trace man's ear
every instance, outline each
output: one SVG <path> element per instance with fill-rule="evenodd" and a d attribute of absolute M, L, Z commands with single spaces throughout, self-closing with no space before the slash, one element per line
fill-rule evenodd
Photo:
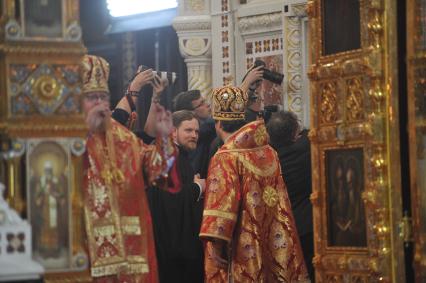
<path fill-rule="evenodd" d="M 176 141 L 177 139 L 177 128 L 175 127 L 173 127 L 172 134 L 173 139 Z"/>
<path fill-rule="evenodd" d="M 221 135 L 222 133 L 222 125 L 220 121 L 216 120 L 215 123 L 215 128 L 217 136 L 218 136 L 222 139 Z"/>

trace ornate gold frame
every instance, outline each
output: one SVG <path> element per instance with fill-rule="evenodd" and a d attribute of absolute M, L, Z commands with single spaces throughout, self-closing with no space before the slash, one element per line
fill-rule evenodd
<path fill-rule="evenodd" d="M 70 161 L 71 167 L 69 176 L 70 182 L 72 225 L 72 255 L 77 255 L 85 252 L 84 239 L 84 229 L 81 184 L 83 169 L 82 153 L 84 152 L 84 141 L 87 131 L 82 114 L 73 108 L 65 113 L 59 106 L 50 112 L 43 113 L 38 109 L 32 113 L 17 113 L 12 111 L 11 104 L 13 93 L 11 80 L 12 72 L 17 65 L 28 66 L 29 74 L 25 80 L 31 88 L 31 95 L 39 89 L 32 89 L 37 82 L 37 78 L 34 74 L 41 65 L 54 71 L 41 76 L 46 83 L 54 81 L 61 87 L 71 87 L 65 83 L 67 74 L 64 70 L 73 70 L 73 85 L 71 91 L 76 106 L 81 103 L 78 87 L 81 83 L 78 74 L 78 66 L 86 50 L 81 41 L 81 31 L 79 25 L 79 0 L 62 0 L 65 31 L 62 38 L 26 37 L 20 32 L 21 20 L 15 18 L 16 11 L 15 0 L 3 0 L 0 5 L 0 93 L 5 94 L 0 96 L 0 134 L 3 138 L 12 141 L 8 159 L 0 164 L 0 172 L 6 172 L 8 192 L 7 198 L 9 203 L 21 213 L 25 215 L 26 203 L 24 196 L 25 185 L 22 177 L 25 172 L 21 162 L 25 148 L 28 139 L 52 140 L 63 139 L 69 142 L 71 149 Z M 76 265 L 62 271 L 47 272 L 44 276 L 44 282 L 92 282 L 90 273 L 84 263 L 76 261 Z"/>
<path fill-rule="evenodd" d="M 307 11 L 310 22 L 309 41 L 311 53 L 311 67 L 308 75 L 311 81 L 311 127 L 310 135 L 312 146 L 313 193 L 311 197 L 314 207 L 315 254 L 314 261 L 317 282 L 405 282 L 404 272 L 402 240 L 399 236 L 398 225 L 402 218 L 401 213 L 398 111 L 396 41 L 396 13 L 395 0 L 360 0 L 360 18 L 361 48 L 354 50 L 323 56 L 322 5 L 324 0 L 308 1 Z M 367 226 L 367 248 L 339 247 L 328 247 L 327 229 L 325 167 L 325 149 L 344 149 L 355 147 L 364 148 L 364 190 L 362 197 L 364 201 Z"/>
<path fill-rule="evenodd" d="M 4 38 L 10 41 L 54 42 L 79 42 L 81 39 L 81 29 L 79 25 L 79 7 L 74 0 L 57 0 L 61 2 L 62 17 L 61 33 L 61 37 L 45 37 L 41 36 L 31 37 L 25 34 L 25 21 L 24 12 L 25 6 L 24 0 L 19 1 L 19 12 L 13 0 L 5 0 L 3 4 L 4 10 L 2 17 L 4 22 Z M 16 12 L 20 13 L 20 18 L 15 18 Z"/>
<path fill-rule="evenodd" d="M 408 119 L 410 166 L 411 200 L 413 222 L 414 246 L 414 265 L 416 280 L 418 283 L 426 281 L 426 228 L 424 225 L 426 206 L 423 200 L 426 198 L 426 189 L 425 184 L 420 182 L 420 179 L 424 174 L 418 166 L 418 160 L 423 160 L 426 158 L 425 153 L 425 145 L 422 139 L 426 134 L 426 117 L 424 101 L 421 101 L 421 97 L 426 90 L 426 84 L 424 80 L 426 72 L 426 48 L 424 41 L 425 34 L 421 34 L 422 30 L 426 24 L 426 19 L 421 17 L 421 12 L 426 10 L 425 1 L 416 0 L 407 2 L 407 71 L 408 111 Z"/>

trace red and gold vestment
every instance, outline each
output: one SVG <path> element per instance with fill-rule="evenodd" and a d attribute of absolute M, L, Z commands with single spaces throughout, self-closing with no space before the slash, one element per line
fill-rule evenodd
<path fill-rule="evenodd" d="M 90 259 L 91 274 L 95 282 L 158 282 L 157 268 L 151 218 L 145 192 L 145 186 L 154 182 L 159 176 L 167 171 L 167 156 L 173 156 L 174 150 L 171 140 L 165 141 L 158 139 L 156 145 L 146 145 L 127 129 L 111 119 L 111 128 L 102 134 L 91 134 L 87 140 L 87 168 L 84 183 L 84 199 L 85 221 Z"/>
<path fill-rule="evenodd" d="M 209 167 L 202 224 L 200 235 L 206 241 L 205 252 L 205 270 L 206 282 L 309 282 L 307 273 L 285 185 L 281 176 L 280 164 L 276 153 L 268 144 L 268 135 L 263 121 L 256 121 L 246 125 L 229 137 L 212 159 Z M 229 258 L 228 269 L 222 269 L 216 266 L 211 258 L 212 242 L 215 238 L 228 242 Z"/>

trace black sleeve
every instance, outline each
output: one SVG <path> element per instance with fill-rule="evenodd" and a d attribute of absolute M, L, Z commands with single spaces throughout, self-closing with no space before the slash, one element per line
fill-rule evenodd
<path fill-rule="evenodd" d="M 128 126 L 126 124 L 130 116 L 130 114 L 126 111 L 122 109 L 118 108 L 116 108 L 112 113 L 112 118 L 124 126 Z M 153 137 L 141 130 L 138 130 L 134 132 L 136 136 L 140 138 L 146 144 L 151 144 L 155 139 L 155 137 Z"/>
<path fill-rule="evenodd" d="M 123 109 L 116 108 L 112 113 L 112 118 L 121 124 L 125 126 L 130 116 L 130 114 L 126 111 Z"/>
<path fill-rule="evenodd" d="M 141 130 L 135 132 L 136 136 L 137 136 L 146 144 L 150 144 L 154 142 L 156 138 L 149 135 L 143 131 Z"/>
<path fill-rule="evenodd" d="M 201 190 L 198 184 L 194 183 L 190 183 L 183 186 L 185 187 L 183 191 L 184 191 L 192 202 L 196 202 L 199 200 L 200 196 Z"/>

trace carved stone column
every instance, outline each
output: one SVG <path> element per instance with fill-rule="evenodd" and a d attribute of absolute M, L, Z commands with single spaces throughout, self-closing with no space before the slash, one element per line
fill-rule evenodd
<path fill-rule="evenodd" d="M 307 76 L 308 57 L 307 50 L 307 15 L 305 10 L 307 2 L 306 0 L 288 0 L 284 2 L 284 15 L 283 22 L 284 44 L 283 52 L 285 57 L 283 68 L 285 76 L 284 83 L 284 97 L 283 101 L 285 109 L 295 112 L 305 127 L 309 128 L 310 123 L 309 118 L 310 109 L 309 88 L 309 84 Z"/>
<path fill-rule="evenodd" d="M 122 74 L 123 81 L 123 86 L 126 88 L 129 81 L 135 74 L 137 69 L 137 63 L 136 46 L 135 37 L 133 32 L 128 32 L 123 34 L 122 43 L 122 53 L 123 75 Z"/>
<path fill-rule="evenodd" d="M 179 0 L 179 16 L 174 19 L 173 26 L 176 31 L 179 38 L 179 45 L 180 51 L 187 65 L 188 75 L 188 89 L 199 89 L 204 97 L 210 92 L 212 85 L 212 69 L 211 46 L 211 28 L 210 5 L 208 0 Z"/>

